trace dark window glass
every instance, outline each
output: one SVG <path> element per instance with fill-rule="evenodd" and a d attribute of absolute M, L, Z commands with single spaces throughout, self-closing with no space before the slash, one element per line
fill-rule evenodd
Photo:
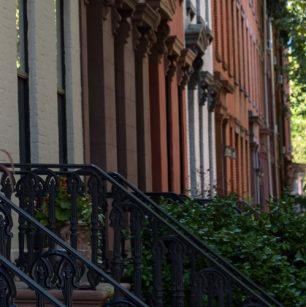
<path fill-rule="evenodd" d="M 17 48 L 16 61 L 18 81 L 18 102 L 19 124 L 19 137 L 20 159 L 21 163 L 31 163 L 30 136 L 30 121 L 29 100 L 28 77 L 28 63 L 27 20 L 27 0 L 16 0 L 16 20 L 17 42 Z"/>
<path fill-rule="evenodd" d="M 68 162 L 67 153 L 67 124 L 66 107 L 65 84 L 65 64 L 64 57 L 65 59 L 64 50 L 64 31 L 63 8 L 63 0 L 55 0 L 55 14 L 57 34 L 57 86 L 58 118 L 59 142 L 59 159 L 60 163 L 64 164 Z"/>

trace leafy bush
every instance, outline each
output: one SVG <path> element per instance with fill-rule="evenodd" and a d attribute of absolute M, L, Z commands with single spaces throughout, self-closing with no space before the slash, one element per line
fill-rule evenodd
<path fill-rule="evenodd" d="M 67 183 L 67 177 L 60 177 L 59 184 L 58 192 L 55 199 L 55 215 L 56 223 L 60 225 L 64 224 L 70 221 L 72 208 L 71 196 L 68 192 Z M 78 221 L 89 225 L 91 221 L 92 207 L 91 197 L 88 193 L 84 193 L 77 196 L 77 205 Z M 49 196 L 44 198 L 41 207 L 36 209 L 35 216 L 44 226 L 48 226 L 48 216 L 49 200 Z M 99 217 L 102 221 L 103 219 L 102 213 L 99 213 Z"/>
<path fill-rule="evenodd" d="M 306 228 L 305 211 L 301 210 L 306 199 L 296 199 L 288 195 L 278 201 L 271 201 L 269 212 L 262 212 L 257 208 L 246 205 L 241 208 L 235 196 L 226 198 L 216 198 L 207 205 L 202 205 L 193 200 L 188 200 L 183 204 L 172 203 L 165 199 L 162 202 L 162 207 L 197 236 L 218 252 L 265 290 L 271 293 L 286 306 L 305 306 L 306 298 L 306 248 L 305 244 Z"/>

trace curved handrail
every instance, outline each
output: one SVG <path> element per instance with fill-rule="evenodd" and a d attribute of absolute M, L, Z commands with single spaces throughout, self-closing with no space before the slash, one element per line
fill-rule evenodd
<path fill-rule="evenodd" d="M 165 226 L 175 233 L 188 245 L 212 263 L 241 287 L 260 302 L 267 306 L 284 306 L 268 294 L 252 281 L 227 261 L 226 259 L 219 255 L 202 241 L 189 231 L 186 227 L 181 224 L 171 216 L 157 204 L 153 201 L 134 185 L 129 182 L 120 174 L 113 172 L 108 173 L 99 167 L 93 164 L 71 164 L 67 165 L 63 164 L 38 164 L 14 164 L 15 169 L 19 167 L 25 169 L 42 168 L 40 167 L 63 169 L 82 169 L 86 168 L 94 170 L 98 174 L 125 193 L 129 198 L 130 200 L 134 201 L 160 222 Z M 5 166 L 10 167 L 11 165 L 5 163 Z M 91 265 L 100 270 L 99 268 L 92 264 Z M 128 190 L 128 188 L 132 190 L 132 192 Z M 48 230 L 45 226 L 44 229 Z M 79 255 L 81 258 L 86 259 Z M 32 218 L 36 223 L 36 220 Z M 121 291 L 125 293 L 127 291 Z"/>
<path fill-rule="evenodd" d="M 0 194 L 0 206 L 2 202 L 7 208 L 12 210 L 38 229 L 67 251 L 72 254 L 75 258 L 86 264 L 86 266 L 92 270 L 97 274 L 108 282 L 115 288 L 117 289 L 129 298 L 133 303 L 137 304 L 137 306 L 149 307 L 137 297 L 122 286 L 115 280 L 100 268 L 94 264 L 88 261 L 88 260 L 60 238 L 47 228 L 41 224 L 34 218 L 22 209 L 17 206 L 11 201 L 4 196 L 5 195 Z"/>

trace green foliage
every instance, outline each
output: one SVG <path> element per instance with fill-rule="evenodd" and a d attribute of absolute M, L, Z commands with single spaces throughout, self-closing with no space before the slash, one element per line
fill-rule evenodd
<path fill-rule="evenodd" d="M 297 84 L 291 82 L 290 86 L 292 91 L 291 100 L 291 133 L 293 150 L 294 162 L 299 163 L 306 163 L 306 123 L 305 119 L 306 115 L 306 92 L 303 92 L 302 88 Z"/>
<path fill-rule="evenodd" d="M 289 54 L 291 59 L 289 67 L 290 73 L 290 79 L 300 85 L 305 92 L 306 86 L 306 43 L 305 45 L 306 37 L 306 0 L 296 0 L 292 1 L 288 0 L 268 0 L 268 7 L 270 15 L 274 18 L 274 24 L 278 29 L 283 39 L 283 44 L 289 48 Z"/>
<path fill-rule="evenodd" d="M 55 219 L 58 224 L 63 224 L 70 221 L 71 215 L 71 207 L 72 209 L 71 197 L 67 190 L 67 178 L 61 177 L 60 179 L 58 192 L 56 196 L 55 203 Z M 82 222 L 89 225 L 91 220 L 92 208 L 91 198 L 89 194 L 84 193 L 77 197 L 77 205 L 78 221 Z M 43 201 L 42 206 L 36 212 L 36 217 L 44 226 L 48 226 L 48 217 L 49 197 L 46 197 Z"/>
<path fill-rule="evenodd" d="M 288 196 L 284 196 L 283 200 L 270 202 L 270 213 L 262 213 L 258 210 L 247 206 L 243 208 L 243 213 L 239 214 L 236 197 L 222 198 L 216 198 L 207 206 L 200 205 L 194 201 L 187 201 L 184 205 L 175 204 L 164 201 L 162 206 L 176 219 L 223 256 L 268 292 L 272 293 L 276 298 L 286 306 L 305 306 L 306 298 L 306 248 L 305 244 L 306 228 L 305 213 L 298 213 L 296 209 L 297 200 Z"/>

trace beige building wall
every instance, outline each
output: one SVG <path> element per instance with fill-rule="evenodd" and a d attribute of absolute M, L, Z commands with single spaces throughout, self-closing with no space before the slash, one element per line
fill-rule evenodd
<path fill-rule="evenodd" d="M 17 80 L 16 57 L 16 6 L 15 1 L 7 0 L 0 0 L 0 43 L 1 41 L 0 50 L 0 128 L 0 149 L 3 149 L 10 153 L 15 162 L 19 161 L 19 143 L 18 120 L 18 101 Z M 4 153 L 0 153 L 0 162 L 8 162 L 8 160 Z"/>
<path fill-rule="evenodd" d="M 54 0 L 42 1 L 28 0 L 28 39 L 29 61 L 29 90 L 30 112 L 31 155 L 31 162 L 57 162 L 59 154 L 58 149 L 57 108 L 57 75 L 56 38 L 56 27 L 54 13 Z"/>
<path fill-rule="evenodd" d="M 68 163 L 81 163 L 84 161 L 83 146 L 83 129 L 82 120 L 81 79 L 80 47 L 79 5 L 78 1 L 72 0 L 64 0 L 64 28 L 65 60 L 66 82 L 66 93 L 67 115 L 67 135 L 68 157 Z"/>
<path fill-rule="evenodd" d="M 46 0 L 42 1 L 28 0 L 28 37 L 29 59 L 29 90 L 30 112 L 31 154 L 31 158 L 32 162 L 56 163 L 59 159 L 58 114 L 57 93 L 57 42 L 54 3 L 54 0 Z M 78 5 L 77 1 L 69 0 L 64 0 L 64 35 L 65 57 L 65 70 L 66 86 L 65 90 L 66 100 L 67 128 L 68 162 L 83 162 L 83 151 L 81 105 L 80 60 L 79 27 L 79 18 Z"/>

